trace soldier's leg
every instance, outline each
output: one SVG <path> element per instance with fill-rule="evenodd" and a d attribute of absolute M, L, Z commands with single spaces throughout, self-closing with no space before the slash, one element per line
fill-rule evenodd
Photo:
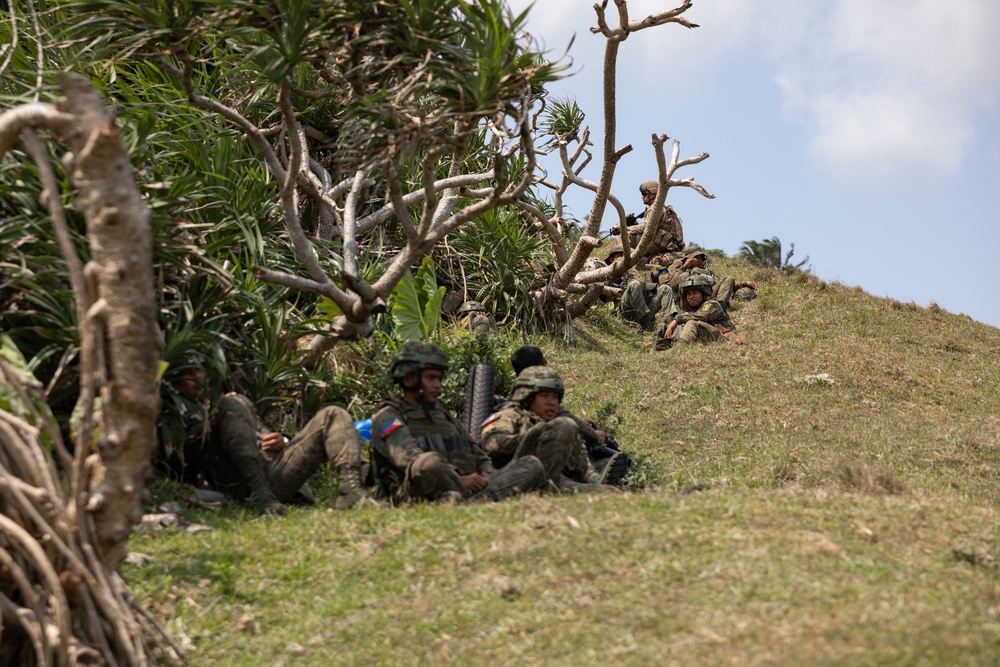
<path fill-rule="evenodd" d="M 674 334 L 674 345 L 692 345 L 698 342 L 698 325 L 702 323 L 694 320 L 689 320 L 678 327 Z"/>
<path fill-rule="evenodd" d="M 625 484 L 627 475 L 631 469 L 632 461 L 631 457 L 627 453 L 615 451 L 611 456 L 593 461 L 594 467 L 601 476 L 603 483 L 615 486 L 620 486 Z"/>
<path fill-rule="evenodd" d="M 627 285 L 621 298 L 620 311 L 622 319 L 638 324 L 648 331 L 653 327 L 653 315 L 650 311 L 649 306 L 645 293 L 645 284 L 637 280 L 632 280 Z"/>
<path fill-rule="evenodd" d="M 370 494 L 361 481 L 361 461 L 360 442 L 351 417 L 344 409 L 333 406 L 328 406 L 319 411 L 288 444 L 279 454 L 269 458 L 268 477 L 272 488 L 279 499 L 287 502 L 324 463 L 330 461 L 336 470 L 340 484 L 340 490 L 337 505 L 338 509 L 346 509 L 370 498 Z"/>
<path fill-rule="evenodd" d="M 735 279 L 729 275 L 716 281 L 712 290 L 712 298 L 719 301 L 728 309 L 730 306 L 730 301 L 736 289 Z"/>
<path fill-rule="evenodd" d="M 512 460 L 510 463 L 489 476 L 487 488 L 472 496 L 470 501 L 487 500 L 499 501 L 518 494 L 544 489 L 547 485 L 547 480 L 544 466 L 538 458 L 530 455 Z"/>
<path fill-rule="evenodd" d="M 214 426 L 218 434 L 218 442 L 223 453 L 234 465 L 242 482 L 249 492 L 251 505 L 264 512 L 278 514 L 287 514 L 287 509 L 274 494 L 269 484 L 264 461 L 259 447 L 257 433 L 257 417 L 254 407 L 247 397 L 238 394 L 224 397 L 220 401 L 217 419 Z"/>
<path fill-rule="evenodd" d="M 515 459 L 530 455 L 538 458 L 544 466 L 546 478 L 556 485 L 563 470 L 575 455 L 579 447 L 578 438 L 578 428 L 575 422 L 568 417 L 558 417 L 547 423 L 537 434 L 537 437 L 525 437 L 513 455 Z"/>
<path fill-rule="evenodd" d="M 667 315 L 673 310 L 674 304 L 674 296 L 672 288 L 666 284 L 662 284 L 657 287 L 654 299 L 654 311 L 657 317 Z"/>
<path fill-rule="evenodd" d="M 683 326 L 678 328 L 677 336 L 674 342 L 689 344 L 713 342 L 721 338 L 721 334 L 715 326 L 707 323 L 695 320 L 687 321 Z"/>
<path fill-rule="evenodd" d="M 404 480 L 397 493 L 396 501 L 418 500 L 420 499 L 433 501 L 437 500 L 448 494 L 456 493 L 464 497 L 465 489 L 458 474 L 453 467 L 449 464 L 436 452 L 425 452 L 417 457 L 407 468 Z"/>
<path fill-rule="evenodd" d="M 605 484 L 606 480 L 606 475 L 595 467 L 594 463 L 590 457 L 584 444 L 578 439 L 577 446 L 571 455 L 564 470 L 564 474 L 572 480 L 586 484 L 599 485 Z"/>

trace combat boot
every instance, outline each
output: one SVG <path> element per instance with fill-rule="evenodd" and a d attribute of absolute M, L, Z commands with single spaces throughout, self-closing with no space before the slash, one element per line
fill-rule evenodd
<path fill-rule="evenodd" d="M 288 511 L 286 506 L 278 500 L 269 486 L 263 466 L 259 458 L 255 457 L 239 457 L 234 460 L 242 482 L 250 491 L 249 501 L 251 505 L 262 513 L 279 516 L 286 516 Z"/>
<path fill-rule="evenodd" d="M 655 352 L 659 351 L 663 351 L 671 349 L 674 342 L 672 338 L 662 337 L 658 337 L 654 339 L 653 346 L 651 351 Z"/>
<path fill-rule="evenodd" d="M 453 490 L 449 490 L 442 493 L 435 501 L 439 504 L 449 505 L 453 506 L 464 502 L 465 498 L 461 492 Z"/>
<path fill-rule="evenodd" d="M 623 486 L 627 484 L 627 476 L 630 471 L 632 463 L 631 457 L 622 452 L 614 451 L 611 456 L 593 462 L 593 466 L 601 475 L 603 479 L 602 483 L 617 486 Z"/>
<path fill-rule="evenodd" d="M 598 470 L 590 459 L 586 455 L 583 459 L 585 463 L 585 468 L 582 472 L 582 481 L 589 484 L 600 485 L 606 484 L 608 468 L 606 467 L 602 470 Z"/>
<path fill-rule="evenodd" d="M 360 506 L 380 506 L 379 502 L 373 499 L 367 487 L 362 483 L 360 466 L 346 464 L 337 467 L 339 483 L 339 493 L 335 507 L 339 510 L 345 510 Z"/>

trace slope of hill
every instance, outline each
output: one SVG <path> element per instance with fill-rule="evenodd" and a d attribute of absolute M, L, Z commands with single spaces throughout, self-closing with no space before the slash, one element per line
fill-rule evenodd
<path fill-rule="evenodd" d="M 647 338 L 598 309 L 580 323 L 576 347 L 536 339 L 568 384 L 567 404 L 577 413 L 602 418 L 639 460 L 644 490 L 620 495 L 529 498 L 497 505 L 351 511 L 296 509 L 284 520 L 247 520 L 234 511 L 193 516 L 215 527 L 210 533 L 136 536 L 131 547 L 152 556 L 152 564 L 124 572 L 137 595 L 183 639 L 190 639 L 193 665 L 372 665 L 787 664 L 913 664 L 994 665 L 1000 658 L 1000 381 L 995 372 L 1000 354 L 1000 331 L 954 314 L 873 297 L 859 289 L 823 283 L 808 275 L 789 277 L 716 258 L 715 271 L 758 280 L 762 296 L 733 313 L 750 346 L 685 347 L 651 355 Z M 677 492 L 695 483 L 707 488 L 698 494 Z"/>

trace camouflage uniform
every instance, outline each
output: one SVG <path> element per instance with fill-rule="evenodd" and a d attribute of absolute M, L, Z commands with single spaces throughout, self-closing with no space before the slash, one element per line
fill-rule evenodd
<path fill-rule="evenodd" d="M 570 418 L 576 423 L 580 440 L 585 447 L 588 455 L 597 471 L 605 476 L 605 483 L 613 485 L 624 485 L 633 463 L 629 455 L 619 450 L 617 442 L 611 434 L 605 434 L 603 440 L 590 420 L 581 419 L 571 412 L 560 402 L 556 416 Z M 531 346 L 523 346 L 514 352 L 510 358 L 513 370 L 518 375 L 533 366 L 548 366 L 541 349 Z M 495 412 L 504 407 L 508 399 L 501 399 L 494 411 Z"/>
<path fill-rule="evenodd" d="M 660 223 L 644 258 L 644 263 L 651 263 L 656 257 L 665 267 L 669 260 L 675 257 L 684 250 L 683 229 L 679 217 L 671 206 L 664 206 L 660 216 Z M 631 247 L 635 247 L 641 236 L 646 223 L 628 227 L 630 238 Z M 640 192 L 644 194 L 648 192 L 654 195 L 658 192 L 658 183 L 654 181 L 647 181 L 640 185 Z M 650 213 L 651 207 L 647 207 L 643 215 L 644 220 Z"/>
<path fill-rule="evenodd" d="M 652 285 L 640 280 L 632 280 L 627 285 L 621 297 L 619 304 L 619 314 L 624 320 L 638 324 L 647 332 L 654 328 L 658 313 L 671 308 L 674 300 L 673 293 L 668 285 Z"/>
<path fill-rule="evenodd" d="M 491 333 L 495 328 L 492 320 L 486 313 L 485 307 L 479 302 L 471 301 L 463 304 L 456 313 L 458 316 L 465 315 L 459 319 L 459 326 L 464 329 L 478 335 L 483 335 Z"/>
<path fill-rule="evenodd" d="M 705 252 L 696 249 L 688 252 L 682 257 L 673 262 L 665 275 L 661 276 L 661 285 L 666 284 L 672 288 L 675 300 L 679 300 L 680 288 L 689 277 L 697 275 L 708 276 L 712 282 L 712 292 L 710 298 L 721 302 L 726 308 L 730 308 L 730 302 L 737 290 L 741 292 L 740 300 L 748 300 L 755 298 L 756 294 L 749 286 L 747 282 L 737 282 L 732 276 L 717 277 L 712 270 L 706 267 L 694 267 L 687 270 L 683 265 L 686 260 L 700 255 L 708 258 Z"/>
<path fill-rule="evenodd" d="M 610 434 L 605 435 L 607 441 L 602 441 L 595 428 L 585 421 L 561 405 L 557 416 L 570 418 L 577 425 L 580 441 L 584 446 L 587 454 L 596 471 L 602 475 L 605 483 L 613 485 L 623 485 L 627 483 L 626 478 L 632 468 L 633 462 L 631 456 L 619 450 L 617 443 Z"/>
<path fill-rule="evenodd" d="M 625 286 L 618 300 L 618 313 L 622 319 L 639 325 L 645 330 L 652 330 L 655 324 L 657 314 L 664 309 L 669 310 L 673 300 L 672 292 L 669 286 L 652 284 L 646 281 L 652 277 L 649 272 L 633 267 L 623 277 L 607 282 L 609 286 L 620 287 L 625 282 Z M 613 260 L 621 247 L 620 241 L 614 245 L 609 253 L 609 260 Z"/>
<path fill-rule="evenodd" d="M 482 443 L 495 465 L 500 469 L 525 456 L 533 456 L 541 460 L 548 480 L 558 487 L 561 476 L 565 469 L 578 481 L 584 481 L 582 471 L 586 470 L 585 454 L 578 440 L 578 429 L 576 423 L 568 417 L 559 417 L 547 422 L 537 415 L 515 403 L 508 403 L 484 422 Z"/>
<path fill-rule="evenodd" d="M 488 456 L 463 430 L 459 423 L 437 403 L 411 403 L 394 397 L 382 402 L 372 419 L 371 462 L 380 493 L 397 503 L 421 499 L 432 501 L 457 494 L 469 500 L 500 500 L 515 494 L 539 489 L 546 484 L 541 462 L 531 456 L 506 470 L 496 471 Z M 461 476 L 477 472 L 487 478 L 487 488 L 474 495 L 462 484 Z M 448 364 L 441 349 L 427 343 L 406 343 L 397 359 L 408 351 L 426 351 L 428 355 L 438 354 Z M 423 368 L 441 368 L 440 366 L 424 364 Z"/>
<path fill-rule="evenodd" d="M 322 409 L 279 451 L 262 451 L 259 442 L 260 437 L 269 432 L 260 420 L 252 403 L 245 395 L 231 394 L 220 399 L 217 415 L 211 424 L 208 449 L 204 469 L 206 476 L 217 485 L 240 499 L 250 498 L 255 506 L 264 511 L 283 513 L 282 503 L 290 502 L 302 488 L 306 481 L 326 462 L 331 462 L 336 469 L 340 480 L 340 496 L 337 502 L 338 509 L 350 507 L 370 497 L 360 480 L 361 457 L 359 440 L 349 413 L 338 407 L 329 406 Z"/>
<path fill-rule="evenodd" d="M 707 343 L 721 340 L 723 336 L 716 325 L 721 325 L 730 330 L 734 330 L 732 323 L 729 319 L 725 308 L 719 301 L 710 299 L 702 304 L 697 310 L 678 313 L 673 317 L 679 325 L 673 337 L 673 343 Z"/>
<path fill-rule="evenodd" d="M 556 488 L 567 488 L 564 472 L 570 480 L 586 483 L 599 481 L 599 474 L 595 471 L 579 438 L 579 428 L 574 420 L 566 416 L 557 416 L 549 422 L 522 405 L 531 401 L 539 390 L 529 385 L 538 381 L 551 383 L 551 388 L 547 387 L 541 391 L 555 391 L 562 399 L 562 383 L 555 371 L 546 366 L 533 366 L 524 370 L 515 380 L 512 401 L 505 404 L 484 422 L 482 430 L 482 442 L 484 448 L 498 468 L 511 465 L 522 457 L 533 456 L 541 460 L 548 480 Z"/>
<path fill-rule="evenodd" d="M 706 343 L 722 340 L 723 336 L 717 325 L 720 325 L 731 331 L 735 331 L 735 327 L 729 318 L 725 306 L 719 301 L 710 298 L 712 288 L 709 276 L 694 276 L 686 281 L 682 287 L 680 297 L 677 302 L 681 310 L 673 312 L 657 332 L 657 342 L 660 347 L 668 347 L 680 343 L 692 344 L 697 342 Z M 690 309 L 684 296 L 690 289 L 697 289 L 706 295 L 706 300 L 696 309 Z M 678 325 L 670 339 L 663 339 L 662 335 L 669 321 L 676 321 Z"/>

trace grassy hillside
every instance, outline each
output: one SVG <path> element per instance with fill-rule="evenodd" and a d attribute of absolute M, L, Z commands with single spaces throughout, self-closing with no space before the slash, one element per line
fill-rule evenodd
<path fill-rule="evenodd" d="M 599 310 L 580 323 L 576 347 L 536 339 L 568 383 L 567 404 L 578 413 L 602 418 L 641 462 L 638 478 L 647 489 L 624 495 L 528 498 L 498 505 L 339 512 L 321 508 L 294 509 L 287 519 L 249 519 L 232 510 L 217 514 L 186 509 L 187 518 L 211 524 L 215 530 L 191 535 L 177 531 L 134 537 L 131 547 L 153 557 L 147 567 L 124 569 L 133 590 L 188 646 L 193 665 L 542 665 L 625 664 L 994 665 L 1000 662 L 1000 389 L 1000 331 L 957 315 L 873 297 L 858 289 L 826 284 L 806 275 L 789 278 L 716 259 L 715 270 L 759 281 L 761 296 L 732 315 L 750 347 L 719 345 L 648 353 L 648 339 Z M 697 482 L 708 489 L 687 495 L 677 492 Z"/>

